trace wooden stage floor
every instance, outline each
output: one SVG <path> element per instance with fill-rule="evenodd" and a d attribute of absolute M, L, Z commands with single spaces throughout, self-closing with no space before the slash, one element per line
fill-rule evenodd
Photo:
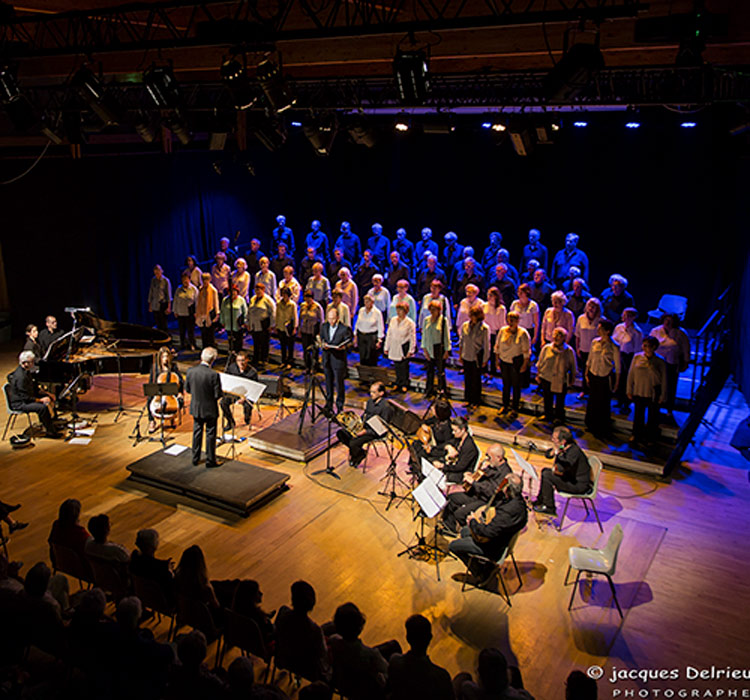
<path fill-rule="evenodd" d="M 510 609 L 499 595 L 471 589 L 463 593 L 451 576 L 464 568 L 451 559 L 441 562 L 442 581 L 436 581 L 435 565 L 396 556 L 413 539 L 415 527 L 407 504 L 385 511 L 386 499 L 378 494 L 386 464 L 384 455 L 370 457 L 367 472 L 348 468 L 344 447 L 334 446 L 330 459 L 341 479 L 312 473 L 325 467 L 325 453 L 306 466 L 262 454 L 240 442 L 237 459 L 291 474 L 290 490 L 243 519 L 126 481 L 125 465 L 161 447 L 147 442 L 132 448 L 133 413 L 114 424 L 114 412 L 103 412 L 117 404 L 117 377 L 99 377 L 79 408 L 85 415 L 99 414 L 94 438 L 87 446 L 40 439 L 30 450 L 13 451 L 7 441 L 0 445 L 0 499 L 24 504 L 16 516 L 32 525 L 11 537 L 10 554 L 29 565 L 48 558 L 46 537 L 61 500 L 74 496 L 83 502 L 83 522 L 98 512 L 110 514 L 113 539 L 132 548 L 137 529 L 154 526 L 161 535 L 160 555 L 177 560 L 185 547 L 196 542 L 204 546 L 212 578 L 248 577 L 260 581 L 268 610 L 288 602 L 290 583 L 303 577 L 317 589 L 316 620 L 329 620 L 338 604 L 354 600 L 369 618 L 362 637 L 370 644 L 397 637 L 405 647 L 403 621 L 414 612 L 424 613 L 433 621 L 432 659 L 452 672 L 474 669 L 477 653 L 485 645 L 499 646 L 522 670 L 528 690 L 539 700 L 563 698 L 565 678 L 572 669 L 601 665 L 608 677 L 613 667 L 628 669 L 743 667 L 747 657 L 750 564 L 746 552 L 750 526 L 747 516 L 748 463 L 727 444 L 737 424 L 749 411 L 739 393 L 729 385 L 706 415 L 710 424 L 701 428 L 670 484 L 608 470 L 603 474 L 598 504 L 607 534 L 617 522 L 624 526 L 625 542 L 615 580 L 626 617 L 622 625 L 601 584 L 584 585 L 571 614 L 566 610 L 571 588 L 563 586 L 569 545 L 601 543 L 597 526 L 572 506 L 562 532 L 532 518 L 515 551 L 526 584 L 517 592 L 513 571 L 505 572 L 513 603 Z M 621 682 L 614 684 L 601 680 L 600 698 L 617 697 L 616 690 L 647 688 L 743 688 L 750 683 L 717 681 Z M 124 378 L 125 404 L 140 408 L 142 376 Z M 178 443 L 189 445 L 191 422 L 188 415 L 174 435 Z M 0 371 L 5 375 L 14 368 L 13 353 L 0 354 Z M 262 426 L 273 422 L 277 406 L 264 406 Z M 545 459 L 531 456 L 531 462 L 543 467 Z M 154 631 L 166 637 L 165 622 Z"/>

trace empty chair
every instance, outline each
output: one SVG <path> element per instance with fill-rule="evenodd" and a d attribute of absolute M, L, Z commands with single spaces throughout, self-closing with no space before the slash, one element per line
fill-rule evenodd
<path fill-rule="evenodd" d="M 466 576 L 468 577 L 471 571 L 477 569 L 474 565 L 478 563 L 491 566 L 492 568 L 486 579 L 478 585 L 473 587 L 479 587 L 483 588 L 493 577 L 496 573 L 501 585 L 507 602 L 510 608 L 512 604 L 504 580 L 502 572 L 502 567 L 508 557 L 510 557 L 518 579 L 519 585 L 518 589 L 522 588 L 523 582 L 514 555 L 514 549 L 521 532 L 526 528 L 521 528 L 510 539 L 507 546 L 495 562 L 480 555 L 470 555 L 469 559 L 467 563 Z M 465 579 L 462 585 L 462 592 L 469 585 Z"/>
<path fill-rule="evenodd" d="M 675 314 L 682 322 L 686 314 L 688 299 L 683 296 L 669 294 L 665 294 L 661 298 L 658 304 L 658 308 L 648 312 L 648 320 L 652 323 L 660 323 L 664 314 L 668 313 Z"/>
<path fill-rule="evenodd" d="M 21 415 L 26 415 L 29 424 L 29 428 L 33 427 L 31 416 L 31 413 L 24 411 L 12 409 L 10 403 L 10 385 L 6 382 L 3 386 L 3 391 L 5 399 L 6 409 L 8 415 L 2 439 L 5 441 L 8 431 L 14 427 L 17 417 Z"/>
<path fill-rule="evenodd" d="M 55 562 L 53 572 L 61 572 L 77 579 L 82 589 L 84 581 L 90 586 L 94 581 L 92 570 L 88 560 L 81 557 L 75 550 L 60 544 L 54 543 L 49 543 L 54 553 Z"/>
<path fill-rule="evenodd" d="M 616 594 L 616 590 L 612 578 L 615 573 L 618 555 L 623 537 L 622 525 L 618 524 L 613 528 L 606 545 L 603 549 L 595 549 L 576 547 L 569 547 L 569 565 L 565 579 L 565 585 L 567 585 L 571 569 L 576 569 L 577 573 L 570 599 L 568 609 L 571 610 L 579 579 L 582 572 L 588 572 L 605 576 L 609 583 L 614 601 L 621 618 L 624 617 Z"/>
<path fill-rule="evenodd" d="M 262 659 L 268 664 L 272 655 L 265 645 L 261 631 L 256 622 L 249 618 L 229 610 L 224 610 L 224 619 L 223 641 L 218 659 L 218 665 L 222 664 L 223 658 L 228 649 L 235 647 L 239 648 L 244 654 L 250 654 Z"/>
<path fill-rule="evenodd" d="M 599 479 L 603 468 L 601 461 L 596 456 L 588 456 L 591 472 L 591 480 L 592 486 L 590 492 L 583 494 L 575 494 L 559 491 L 558 495 L 562 498 L 566 499 L 565 507 L 559 522 L 558 531 L 562 529 L 563 522 L 565 518 L 570 501 L 573 498 L 582 500 L 588 518 L 589 511 L 587 503 L 590 503 L 596 518 L 600 530 L 603 534 L 603 527 L 596 508 L 595 501 L 597 495 Z"/>

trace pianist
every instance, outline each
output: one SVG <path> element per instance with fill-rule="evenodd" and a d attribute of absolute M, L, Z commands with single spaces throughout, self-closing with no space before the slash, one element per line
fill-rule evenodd
<path fill-rule="evenodd" d="M 64 334 L 58 327 L 57 319 L 53 315 L 48 315 L 45 320 L 46 328 L 39 332 L 38 341 L 43 358 L 51 344 Z"/>
<path fill-rule="evenodd" d="M 33 376 L 35 357 L 33 351 L 25 350 L 19 354 L 19 365 L 8 377 L 10 392 L 10 408 L 28 413 L 33 412 L 37 414 L 46 431 L 46 436 L 52 438 L 62 437 L 56 429 L 53 422 L 54 402 L 52 396 L 39 388 Z"/>

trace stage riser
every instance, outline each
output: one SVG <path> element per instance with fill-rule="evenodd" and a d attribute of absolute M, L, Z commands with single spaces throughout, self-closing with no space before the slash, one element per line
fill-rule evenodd
<path fill-rule="evenodd" d="M 259 431 L 250 436 L 247 441 L 250 446 L 261 451 L 283 457 L 298 462 L 307 463 L 326 450 L 329 444 L 328 435 L 328 424 L 325 418 L 321 416 L 314 424 L 311 423 L 310 414 L 306 413 L 301 434 L 299 430 L 299 422 L 300 412 L 297 411 L 269 427 Z M 337 441 L 336 432 L 339 426 L 334 424 L 331 428 L 331 446 L 335 445 Z M 299 398 L 304 398 L 304 387 Z M 316 409 L 316 418 L 320 413 Z"/>

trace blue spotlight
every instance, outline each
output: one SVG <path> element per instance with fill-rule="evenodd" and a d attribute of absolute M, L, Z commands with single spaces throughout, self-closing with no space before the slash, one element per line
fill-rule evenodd
<path fill-rule="evenodd" d="M 291 124 L 292 127 L 296 127 L 298 128 L 303 126 L 301 121 L 292 121 Z"/>
<path fill-rule="evenodd" d="M 641 124 L 638 122 L 630 121 L 632 122 L 627 122 L 625 125 L 626 128 L 631 129 L 636 129 L 640 128 Z"/>
<path fill-rule="evenodd" d="M 490 122 L 483 122 L 480 126 L 484 129 L 491 129 L 492 127 L 492 123 Z"/>
<path fill-rule="evenodd" d="M 588 126 L 588 122 L 584 121 L 575 121 L 574 123 L 573 121 L 573 126 L 579 128 L 583 128 Z"/>
<path fill-rule="evenodd" d="M 694 128 L 698 125 L 697 124 L 696 122 L 686 121 L 687 122 L 683 122 L 679 125 L 683 128 Z"/>

